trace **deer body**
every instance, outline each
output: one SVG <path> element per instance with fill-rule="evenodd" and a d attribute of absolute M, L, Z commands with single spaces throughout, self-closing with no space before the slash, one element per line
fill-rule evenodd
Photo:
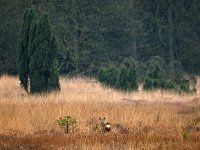
<path fill-rule="evenodd" d="M 105 123 L 105 117 L 103 118 L 99 117 L 100 122 L 103 130 L 105 132 L 110 132 L 111 130 L 111 126 L 109 122 Z"/>

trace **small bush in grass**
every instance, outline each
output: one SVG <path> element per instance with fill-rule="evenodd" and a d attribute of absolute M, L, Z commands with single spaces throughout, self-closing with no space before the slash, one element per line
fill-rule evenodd
<path fill-rule="evenodd" d="M 189 135 L 189 130 L 185 129 L 183 129 L 181 133 L 182 136 L 184 140 L 187 140 L 188 139 L 190 134 Z"/>
<path fill-rule="evenodd" d="M 156 122 L 158 123 L 160 121 L 161 117 L 160 118 L 160 113 L 159 111 L 156 117 Z"/>
<path fill-rule="evenodd" d="M 57 120 L 57 124 L 62 128 L 64 128 L 65 132 L 65 133 L 69 133 L 69 131 L 70 127 L 74 132 L 74 130 L 77 124 L 77 119 L 70 116 L 65 116 L 64 118 L 60 118 Z"/>

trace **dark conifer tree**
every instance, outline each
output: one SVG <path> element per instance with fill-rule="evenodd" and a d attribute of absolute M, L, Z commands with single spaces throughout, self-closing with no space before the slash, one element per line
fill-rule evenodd
<path fill-rule="evenodd" d="M 49 71 L 48 83 L 47 87 L 48 85 L 48 90 L 50 91 L 54 90 L 58 90 L 60 89 L 59 78 L 59 74 L 58 63 L 57 59 L 58 49 L 57 44 L 55 38 L 56 37 L 53 37 L 51 43 L 49 51 L 49 64 L 50 62 Z"/>
<path fill-rule="evenodd" d="M 60 87 L 59 82 L 58 65 L 56 57 L 57 57 L 57 46 L 55 40 L 55 38 L 52 38 L 51 30 L 49 21 L 48 14 L 44 14 L 41 18 L 38 23 L 37 29 L 35 35 L 35 39 L 33 40 L 33 44 L 32 46 L 33 50 L 30 50 L 31 59 L 30 60 L 31 80 L 31 93 L 38 93 L 50 91 L 54 90 L 58 90 Z"/>
<path fill-rule="evenodd" d="M 27 9 L 25 12 L 24 16 L 23 25 L 21 33 L 19 46 L 18 53 L 18 69 L 19 77 L 21 84 L 28 93 L 29 76 L 29 59 L 28 55 L 29 41 L 30 35 L 29 35 L 33 20 L 35 19 L 35 14 L 33 9 Z"/>

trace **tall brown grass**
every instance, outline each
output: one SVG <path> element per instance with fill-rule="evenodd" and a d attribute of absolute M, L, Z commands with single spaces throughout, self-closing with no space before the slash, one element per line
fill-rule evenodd
<path fill-rule="evenodd" d="M 61 78 L 61 91 L 44 95 L 27 95 L 21 96 L 20 91 L 18 77 L 5 76 L 1 76 L 0 81 L 0 147 L 19 149 L 108 149 L 196 149 L 200 149 L 200 95 L 199 91 L 193 95 L 178 95 L 180 94 L 165 91 L 141 92 L 121 92 L 103 86 L 93 79 L 74 78 L 74 79 Z M 56 123 L 57 119 L 66 116 L 72 116 L 78 119 L 77 128 L 69 134 L 65 134 L 63 130 Z M 98 116 L 105 116 L 107 121 L 111 122 L 112 132 L 108 133 L 101 133 L 100 126 L 98 120 Z M 200 85 L 198 81 L 198 89 L 200 89 Z"/>

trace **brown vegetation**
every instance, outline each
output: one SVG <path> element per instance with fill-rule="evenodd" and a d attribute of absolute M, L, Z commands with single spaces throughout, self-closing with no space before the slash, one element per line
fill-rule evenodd
<path fill-rule="evenodd" d="M 180 95 L 173 93 L 156 91 L 152 92 L 137 92 L 129 93 L 116 91 L 102 86 L 93 80 L 76 78 L 78 79 L 61 79 L 61 91 L 58 93 L 54 93 L 43 95 L 28 95 L 20 96 L 19 80 L 15 77 L 3 76 L 0 79 L 0 149 L 149 149 L 192 149 L 196 150 L 200 148 L 200 93 L 193 95 Z M 56 120 L 65 116 L 72 116 L 77 119 L 78 123 L 76 128 L 67 135 L 64 130 L 57 125 Z M 112 126 L 112 131 L 108 133 L 103 133 L 98 118 L 100 116 L 105 116 Z"/>

